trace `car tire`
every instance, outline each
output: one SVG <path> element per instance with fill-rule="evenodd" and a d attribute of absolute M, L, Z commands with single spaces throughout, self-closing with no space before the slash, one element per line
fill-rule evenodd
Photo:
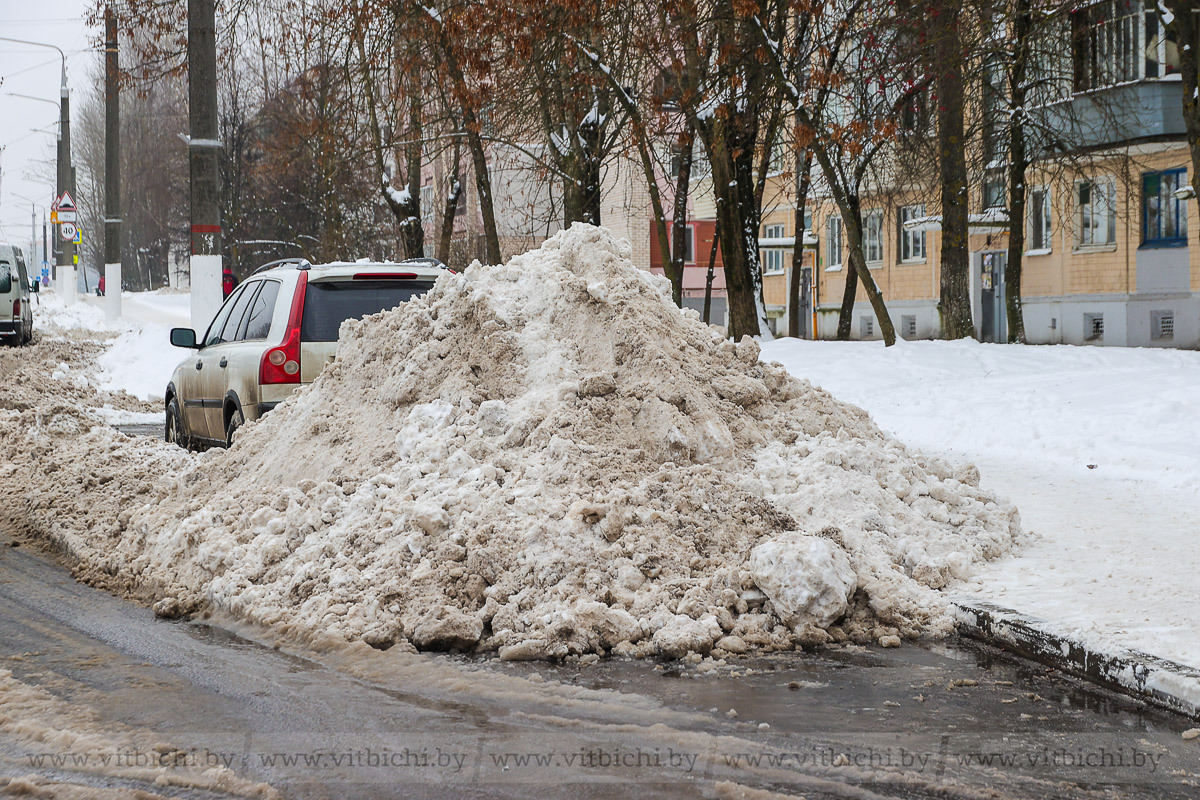
<path fill-rule="evenodd" d="M 225 434 L 226 442 L 226 448 L 232 447 L 233 442 L 236 432 L 244 423 L 244 415 L 240 408 L 235 409 L 227 425 Z"/>
<path fill-rule="evenodd" d="M 165 422 L 164 439 L 169 443 L 174 443 L 185 449 L 191 449 L 189 439 L 184 433 L 182 427 L 182 419 L 177 398 L 172 398 L 167 406 Z"/>

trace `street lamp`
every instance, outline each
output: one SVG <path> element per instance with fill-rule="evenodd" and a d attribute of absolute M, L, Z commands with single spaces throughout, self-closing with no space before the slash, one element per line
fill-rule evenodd
<path fill-rule="evenodd" d="M 66 59 L 64 51 L 56 45 L 42 42 L 0 36 L 0 41 L 10 42 L 53 49 L 59 53 L 62 62 L 59 106 L 60 116 L 58 141 L 57 188 L 57 196 L 68 190 L 74 191 L 73 172 L 71 160 L 69 109 L 69 91 L 67 82 Z M 66 304 L 74 303 L 77 289 L 75 274 L 75 250 L 73 242 L 64 242 L 61 248 L 58 262 L 66 271 L 63 296 Z"/>

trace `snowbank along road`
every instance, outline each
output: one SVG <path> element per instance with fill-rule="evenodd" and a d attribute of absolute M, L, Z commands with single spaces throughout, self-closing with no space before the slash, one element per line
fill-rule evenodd
<path fill-rule="evenodd" d="M 380 648 L 498 652 L 505 660 L 610 653 L 629 655 L 741 654 L 837 641 L 890 642 L 953 629 L 941 588 L 968 576 L 976 563 L 1006 555 L 1022 533 L 1015 508 L 979 487 L 979 472 L 915 453 L 879 430 L 864 413 L 760 360 L 754 341 L 732 343 L 671 303 L 665 282 L 631 265 L 626 245 L 602 229 L 579 225 L 509 263 L 443 275 L 426 297 L 343 327 L 337 362 L 247 432 L 233 449 L 192 456 L 159 442 L 129 440 L 74 405 L 45 401 L 0 417 L 5 478 L 28 488 L 18 524 L 26 534 L 52 543 L 74 560 L 81 578 L 152 602 L 160 614 L 176 616 L 211 608 L 318 640 L 363 641 Z"/>

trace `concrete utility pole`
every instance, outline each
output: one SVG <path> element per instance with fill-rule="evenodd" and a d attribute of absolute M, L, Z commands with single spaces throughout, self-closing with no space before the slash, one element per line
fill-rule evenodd
<path fill-rule="evenodd" d="M 71 157 L 69 110 L 70 106 L 69 92 L 64 61 L 60 91 L 60 126 L 57 180 L 59 198 L 65 190 L 74 193 Z M 77 299 L 76 251 L 73 241 L 62 241 L 58 261 L 58 288 L 61 292 L 66 305 L 72 305 Z"/>
<path fill-rule="evenodd" d="M 110 4 L 105 11 L 106 43 L 105 177 L 105 238 L 104 251 L 105 303 L 107 319 L 111 322 L 121 317 L 122 272 L 120 250 L 121 219 L 119 138 L 120 134 L 119 105 L 119 77 L 117 23 L 113 9 Z"/>
<path fill-rule="evenodd" d="M 191 319 L 193 328 L 202 333 L 221 305 L 222 250 L 219 158 L 220 141 L 218 137 L 215 28 L 215 0 L 188 0 L 188 47 L 190 136 L 189 141 L 191 244 L 190 276 L 191 280 Z"/>

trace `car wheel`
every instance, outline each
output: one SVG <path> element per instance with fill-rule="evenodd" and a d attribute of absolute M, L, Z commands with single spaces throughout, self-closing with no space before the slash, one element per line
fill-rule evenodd
<path fill-rule="evenodd" d="M 190 449 L 190 443 L 183 431 L 181 425 L 181 417 L 177 398 L 172 398 L 167 407 L 166 413 L 164 437 L 167 442 L 176 444 L 186 449 Z"/>
<path fill-rule="evenodd" d="M 226 427 L 226 448 L 232 447 L 236 432 L 244 423 L 244 416 L 241 409 L 235 409 Z"/>

